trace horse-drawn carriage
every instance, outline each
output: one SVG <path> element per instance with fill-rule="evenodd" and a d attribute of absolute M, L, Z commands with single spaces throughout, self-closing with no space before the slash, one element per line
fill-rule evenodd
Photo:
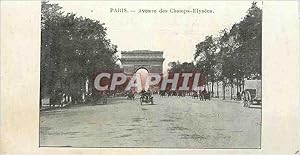
<path fill-rule="evenodd" d="M 210 92 L 208 92 L 205 90 L 201 91 L 199 94 L 197 91 L 193 91 L 191 96 L 193 97 L 191 98 L 195 98 L 193 99 L 198 98 L 203 101 L 203 100 L 207 101 L 205 100 L 210 100 L 211 98 Z"/>
<path fill-rule="evenodd" d="M 140 102 L 142 106 L 143 101 L 145 103 L 149 103 L 154 104 L 153 97 L 153 96 L 146 95 L 142 95 L 140 98 Z"/>
<path fill-rule="evenodd" d="M 212 99 L 211 98 L 210 92 L 208 92 L 205 90 L 203 91 L 198 94 L 198 92 L 197 91 L 193 91 L 192 94 L 192 98 L 199 98 L 201 100 L 206 100 L 204 101 Z"/>
<path fill-rule="evenodd" d="M 252 105 L 259 105 L 261 104 L 262 96 L 262 85 L 261 80 L 246 80 L 245 83 L 245 89 L 242 93 L 242 100 L 244 104 L 243 106 L 246 107 L 250 107 Z"/>
<path fill-rule="evenodd" d="M 148 90 L 147 92 L 145 91 L 143 91 L 139 94 L 141 95 L 140 98 L 140 102 L 142 106 L 143 102 L 145 103 L 149 103 L 153 104 L 154 103 L 153 98 L 151 91 Z"/>

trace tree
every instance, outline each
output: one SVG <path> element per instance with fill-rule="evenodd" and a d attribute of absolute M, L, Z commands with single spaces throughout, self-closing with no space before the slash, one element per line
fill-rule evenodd
<path fill-rule="evenodd" d="M 225 93 L 225 88 L 228 80 L 232 90 L 235 83 L 239 89 L 238 91 L 241 91 L 241 85 L 243 82 L 244 78 L 261 78 L 261 57 L 262 29 L 261 25 L 262 17 L 262 10 L 258 7 L 254 1 L 251 6 L 248 10 L 246 15 L 241 21 L 234 24 L 233 25 L 230 30 L 224 30 L 220 32 L 219 36 L 215 37 L 211 36 L 207 36 L 204 41 L 201 42 L 196 45 L 196 51 L 194 55 L 194 59 L 196 60 L 196 66 L 204 69 L 204 70 L 207 75 L 207 79 L 212 82 L 212 87 L 213 89 L 213 84 L 216 80 L 218 86 L 218 81 L 223 81 L 223 93 Z M 225 94 L 223 94 L 223 99 L 225 99 Z"/>
<path fill-rule="evenodd" d="M 64 13 L 59 5 L 50 3 L 47 1 L 42 1 L 42 10 L 41 31 L 42 40 L 41 49 L 41 94 L 49 94 L 50 98 L 50 102 L 58 102 L 62 94 L 66 96 L 71 96 L 73 102 L 81 102 L 81 96 L 88 90 L 85 90 L 86 84 L 92 85 L 93 81 L 92 76 L 96 72 L 103 69 L 114 69 L 116 66 L 115 62 L 118 58 L 114 55 L 117 51 L 117 46 L 111 44 L 110 40 L 106 38 L 106 28 L 98 21 L 82 17 L 77 17 L 76 14 L 70 13 Z"/>
<path fill-rule="evenodd" d="M 236 40 L 240 45 L 237 50 L 239 53 L 238 57 L 239 57 L 241 63 L 237 64 L 241 72 L 245 77 L 249 77 L 253 75 L 254 75 L 258 78 L 260 78 L 261 74 L 261 70 L 262 42 L 262 10 L 256 6 L 257 2 L 253 2 L 251 7 L 248 9 L 247 14 L 244 18 L 238 25 L 238 34 L 239 34 Z"/>
<path fill-rule="evenodd" d="M 215 77 L 215 72 L 214 68 L 216 67 L 216 55 L 217 47 L 215 38 L 212 37 L 214 36 L 206 36 L 204 41 L 197 44 L 196 47 L 196 51 L 194 55 L 194 60 L 195 60 L 197 65 L 202 67 L 203 69 L 204 67 L 204 73 L 205 75 L 206 73 L 208 81 L 206 82 L 211 81 L 212 89 L 212 94 L 214 94 L 213 85 L 214 85 Z"/>

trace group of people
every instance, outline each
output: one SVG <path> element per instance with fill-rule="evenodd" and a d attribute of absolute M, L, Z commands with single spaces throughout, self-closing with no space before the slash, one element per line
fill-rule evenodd
<path fill-rule="evenodd" d="M 200 92 L 199 96 L 197 92 L 194 92 L 193 97 L 197 97 L 197 98 L 199 97 L 201 101 L 202 100 L 205 100 L 210 99 L 210 92 L 206 92 L 208 91 L 205 89 Z M 140 93 L 141 97 L 147 100 L 151 99 L 151 98 L 153 94 L 151 90 L 149 88 L 146 92 L 145 89 L 143 89 Z M 103 91 L 100 95 L 103 100 L 104 104 L 106 104 L 107 103 L 108 91 Z M 130 99 L 134 99 L 135 93 L 134 91 L 128 91 L 126 94 L 127 98 Z"/>

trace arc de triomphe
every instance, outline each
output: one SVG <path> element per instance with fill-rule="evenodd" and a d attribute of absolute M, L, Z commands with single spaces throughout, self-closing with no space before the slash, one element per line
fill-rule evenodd
<path fill-rule="evenodd" d="M 150 73 L 162 73 L 163 69 L 163 62 L 164 60 L 163 55 L 163 51 L 159 51 L 141 50 L 135 50 L 131 51 L 122 51 L 121 54 L 121 58 L 120 60 L 124 69 L 124 72 L 128 74 L 132 74 L 136 72 L 137 70 L 142 68 L 147 70 Z"/>

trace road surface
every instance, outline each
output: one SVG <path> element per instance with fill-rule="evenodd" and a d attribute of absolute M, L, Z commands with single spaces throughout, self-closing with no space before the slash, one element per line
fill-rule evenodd
<path fill-rule="evenodd" d="M 140 105 L 139 100 L 127 100 L 124 98 L 109 98 L 109 105 L 81 106 L 77 106 L 66 108 L 40 112 L 40 146 L 58 146 L 81 147 L 144 147 L 183 148 L 260 148 L 261 112 L 261 108 L 243 108 L 241 103 L 234 101 L 225 101 L 218 99 L 214 99 L 210 101 L 201 101 L 198 99 L 193 99 L 189 96 L 180 98 L 176 97 L 164 97 L 154 96 L 155 105 Z"/>

